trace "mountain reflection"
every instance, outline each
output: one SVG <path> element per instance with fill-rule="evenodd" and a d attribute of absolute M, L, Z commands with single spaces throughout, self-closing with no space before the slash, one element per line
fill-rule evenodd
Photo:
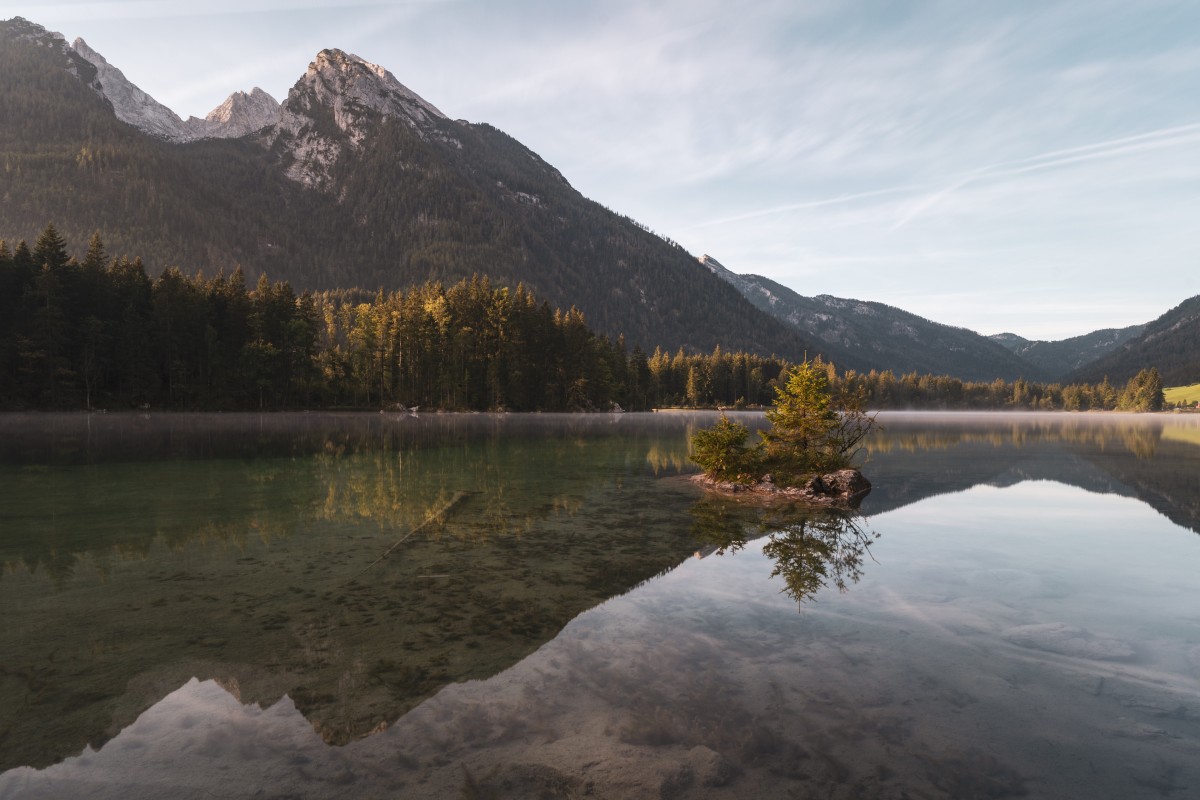
<path fill-rule="evenodd" d="M 578 614 L 671 568 L 694 552 L 685 510 L 695 497 L 691 485 L 660 481 L 646 453 L 668 461 L 686 458 L 685 422 L 647 419 L 447 417 L 393 427 L 392 421 L 361 415 L 347 419 L 296 421 L 264 434 L 258 449 L 244 449 L 258 433 L 241 418 L 221 429 L 144 427 L 146 420 L 132 420 L 128 439 L 114 426 L 102 445 L 59 432 L 31 465 L 7 453 L 0 507 L 0 605 L 10 612 L 0 634 L 0 770 L 19 765 L 42 766 L 108 740 L 168 691 L 193 677 L 216 680 L 243 703 L 271 706 L 286 694 L 327 742 L 340 745 L 383 728 L 448 683 L 490 677 L 535 651 Z M 149 461 L 131 459 L 138 438 L 152 452 Z"/>
<path fill-rule="evenodd" d="M 863 501 L 862 512 L 871 515 L 899 508 L 934 495 L 961 491 L 979 485 L 1007 486 L 1026 480 L 1050 480 L 1099 493 L 1136 497 L 1181 526 L 1200 533 L 1200 472 L 1179 465 L 1193 463 L 1200 452 L 1200 418 L 1195 415 L 1071 414 L 965 414 L 895 413 L 879 416 L 884 429 L 868 443 L 865 471 L 873 483 L 872 493 Z"/>
<path fill-rule="evenodd" d="M 860 578 L 874 538 L 859 518 L 779 506 L 764 510 L 706 497 L 676 475 L 688 470 L 688 433 L 716 415 L 281 415 L 0 416 L 0 606 L 7 612 L 0 638 L 0 768 L 44 765 L 108 740 L 165 694 L 193 677 L 216 680 L 244 703 L 271 706 L 286 694 L 327 742 L 341 744 L 379 730 L 448 683 L 496 675 L 540 647 L 578 614 L 671 568 L 698 548 L 733 550 L 760 536 L 788 593 L 801 603 L 824 587 L 846 588 Z M 874 486 L 861 511 L 873 515 L 942 493 L 1039 478 L 1139 498 L 1181 525 L 1200 531 L 1200 473 L 1191 468 L 1200 442 L 1200 420 L 1169 417 L 887 414 L 864 469 Z"/>

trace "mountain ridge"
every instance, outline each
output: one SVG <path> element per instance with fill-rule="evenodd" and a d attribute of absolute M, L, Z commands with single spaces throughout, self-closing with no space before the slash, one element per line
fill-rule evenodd
<path fill-rule="evenodd" d="M 1146 328 L 1146 323 L 1122 328 L 1108 328 L 1061 340 L 1054 341 L 1025 339 L 1016 334 L 1006 332 L 992 335 L 988 337 L 1017 355 L 1043 369 L 1046 373 L 1062 377 L 1068 376 L 1094 361 L 1107 355 L 1142 334 Z"/>
<path fill-rule="evenodd" d="M 1046 380 L 1049 376 L 1029 362 L 1016 356 L 998 344 L 975 332 L 938 323 L 882 303 L 822 295 L 808 298 L 763 276 L 733 273 L 711 256 L 705 255 L 699 259 L 700 264 L 735 287 L 758 308 L 821 342 L 840 367 L 839 358 L 868 363 L 880 371 L 889 369 L 896 373 L 952 374 L 964 380 L 1019 379 Z"/>
<path fill-rule="evenodd" d="M 235 93 L 203 119 L 183 119 L 145 94 L 80 37 L 72 48 L 63 37 L 21 18 L 0 23 L 0 42 L 35 44 L 37 51 L 4 53 L 27 79 L 52 62 L 107 108 L 96 107 L 51 74 L 0 88 L 5 107 L 24 109 L 27 119 L 0 120 L 0 141 L 13 143 L 5 157 L 19 166 L 2 200 L 8 234 L 31 239 L 48 220 L 79 242 L 98 228 L 115 251 L 144 255 L 149 264 L 215 271 L 243 266 L 251 280 L 265 272 L 300 289 L 399 288 L 481 274 L 510 285 L 524 284 L 558 307 L 578 306 L 597 330 L 645 346 L 708 352 L 717 346 L 793 358 L 820 354 L 845 369 L 948 374 L 967 380 L 1058 380 L 1139 340 L 1139 327 L 1103 330 L 1061 342 L 1031 342 L 1015 335 L 986 337 L 880 303 L 821 295 L 809 298 L 758 275 L 738 276 L 707 255 L 698 261 L 678 246 L 579 194 L 558 170 L 520 143 L 490 125 L 451 119 L 380 66 L 333 47 L 320 51 L 280 104 L 260 89 Z"/>
<path fill-rule="evenodd" d="M 275 123 L 279 115 L 279 104 L 267 93 L 256 87 L 249 93 L 235 92 L 202 119 L 193 116 L 185 120 L 130 81 L 121 70 L 109 63 L 105 57 L 90 47 L 82 37 L 77 37 L 70 48 L 98 71 L 92 88 L 112 106 L 117 118 L 149 134 L 168 141 L 180 143 L 209 138 L 236 138 Z"/>
<path fill-rule="evenodd" d="M 1200 294 L 1186 300 L 1145 325 L 1144 330 L 1139 336 L 1123 343 L 1106 355 L 1075 370 L 1071 376 L 1073 380 L 1096 381 L 1106 378 L 1115 382 L 1128 380 L 1144 368 L 1151 366 L 1157 369 L 1165 386 L 1190 385 L 1200 379 Z"/>
<path fill-rule="evenodd" d="M 273 146 L 281 146 L 290 150 L 291 162 L 287 169 L 287 176 L 310 188 L 326 188 L 332 179 L 331 171 L 346 149 L 360 150 L 372 127 L 372 114 L 401 120 L 425 139 L 436 128 L 435 121 L 449 119 L 446 115 L 400 82 L 387 69 L 335 48 L 321 50 L 291 89 L 282 105 L 275 130 L 267 136 Z M 332 127 L 321 124 L 326 113 L 332 115 Z M 446 136 L 446 140 L 461 146 L 454 138 Z"/>
<path fill-rule="evenodd" d="M 242 266 L 249 281 L 265 273 L 298 289 L 402 289 L 432 281 L 451 283 L 477 273 L 514 288 L 521 283 L 555 307 L 579 307 L 595 330 L 642 346 L 708 352 L 718 347 L 796 358 L 819 349 L 799 334 L 761 314 L 731 288 L 712 276 L 696 276 L 692 256 L 628 219 L 582 196 L 541 157 L 491 125 L 451 120 L 385 70 L 337 50 L 321 50 L 282 106 L 280 122 L 239 138 L 172 142 L 117 119 L 112 102 L 93 86 L 92 65 L 42 28 L 23 21 L 0 23 L 0 68 L 13 78 L 0 85 L 0 104 L 22 112 L 0 118 L 0 138 L 14 167 L 4 202 L 5 237 L 33 239 L 49 220 L 72 242 L 84 242 L 98 229 L 112 252 L 141 255 L 153 273 L 170 265 L 212 273 Z M 51 65 L 45 47 L 26 47 L 28 37 L 52 39 L 57 52 Z"/>

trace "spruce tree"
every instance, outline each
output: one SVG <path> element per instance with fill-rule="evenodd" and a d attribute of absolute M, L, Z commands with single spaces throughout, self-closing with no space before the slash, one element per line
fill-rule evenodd
<path fill-rule="evenodd" d="M 34 264 L 39 268 L 46 267 L 53 271 L 61 270 L 67 263 L 69 259 L 65 242 L 53 224 L 49 223 L 43 230 L 36 241 L 33 253 Z"/>

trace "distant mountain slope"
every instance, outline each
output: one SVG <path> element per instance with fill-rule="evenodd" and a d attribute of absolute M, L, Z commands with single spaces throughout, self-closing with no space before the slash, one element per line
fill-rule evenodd
<path fill-rule="evenodd" d="M 549 163 L 490 125 L 451 120 L 377 66 L 336 50 L 321 51 L 279 109 L 279 121 L 245 137 L 179 142 L 161 108 L 127 85 L 120 96 L 137 101 L 123 123 L 114 110 L 115 67 L 103 73 L 57 35 L 19 18 L 0 24 L 0 158 L 7 179 L 0 191 L 0 237 L 33 239 L 52 220 L 76 250 L 99 228 L 110 252 L 143 256 L 152 272 L 170 265 L 213 272 L 242 265 L 251 280 L 264 271 L 299 288 L 398 288 L 481 273 L 505 284 L 523 283 L 556 306 L 581 308 L 594 328 L 649 348 L 736 349 L 796 358 L 821 351 L 822 346 L 761 312 L 723 281 L 695 267 L 695 257 L 581 195 Z M 268 98 L 249 95 L 208 116 L 218 127 L 246 106 L 244 117 L 270 112 Z"/>
<path fill-rule="evenodd" d="M 1012 333 L 1000 333 L 988 337 L 1034 365 L 1044 374 L 1059 379 L 1065 378 L 1142 334 L 1147 326 L 1137 325 L 1119 329 L 1103 329 L 1079 336 L 1057 341 L 1029 340 Z"/>
<path fill-rule="evenodd" d="M 990 381 L 996 378 L 1041 380 L 1047 376 L 1044 371 L 995 342 L 970 330 L 939 324 L 886 304 L 827 296 L 805 297 L 788 288 L 761 276 L 735 274 L 707 254 L 700 261 L 710 271 L 735 287 L 755 306 L 821 343 L 822 347 L 839 366 L 856 363 L 901 374 L 910 372 L 951 375 L 964 380 Z"/>
<path fill-rule="evenodd" d="M 1105 356 L 1084 366 L 1072 375 L 1072 379 L 1095 382 L 1107 376 L 1114 383 L 1125 382 L 1143 368 L 1153 367 L 1157 368 L 1166 386 L 1189 385 L 1200 381 L 1200 294 L 1187 300 L 1146 325 L 1141 335 L 1121 345 Z"/>

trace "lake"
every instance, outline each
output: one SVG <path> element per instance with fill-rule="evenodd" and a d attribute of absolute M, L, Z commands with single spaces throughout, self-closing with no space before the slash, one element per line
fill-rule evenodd
<path fill-rule="evenodd" d="M 783 505 L 759 506 L 706 496 L 689 481 L 688 435 L 714 413 L 602 414 L 0 415 L 0 798 L 577 798 L 808 798 L 1193 798 L 1200 787 L 1200 418 L 1186 415 L 883 414 L 867 449 L 864 472 L 874 485 L 858 514 L 830 514 Z"/>

